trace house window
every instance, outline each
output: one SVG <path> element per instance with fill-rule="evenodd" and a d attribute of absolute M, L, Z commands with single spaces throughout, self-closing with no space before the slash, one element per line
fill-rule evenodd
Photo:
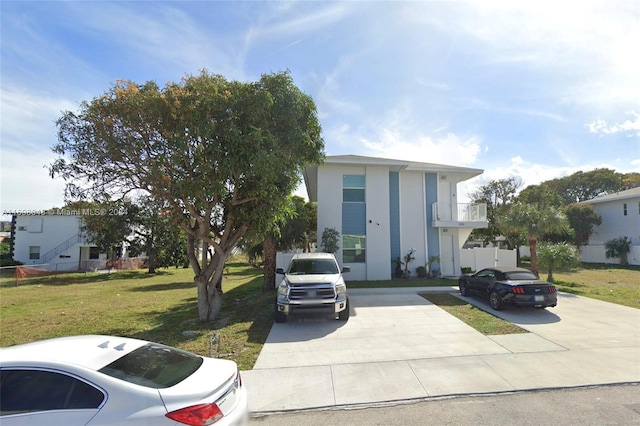
<path fill-rule="evenodd" d="M 366 214 L 365 191 L 365 175 L 343 175 L 343 194 L 342 217 L 342 255 L 343 263 L 365 263 L 366 259 L 365 255 L 366 241 Z"/>
<path fill-rule="evenodd" d="M 623 206 L 623 215 L 626 216 L 627 216 L 627 203 L 624 203 Z"/>
<path fill-rule="evenodd" d="M 366 241 L 366 235 L 343 235 L 343 263 L 365 263 L 366 259 L 365 253 Z"/>
<path fill-rule="evenodd" d="M 343 175 L 343 202 L 365 202 L 365 175 Z"/>
<path fill-rule="evenodd" d="M 90 247 L 89 250 L 89 259 L 91 260 L 95 260 L 99 259 L 99 256 L 100 252 L 99 247 Z"/>
<path fill-rule="evenodd" d="M 36 260 L 40 259 L 40 246 L 29 246 L 29 259 L 32 260 Z"/>

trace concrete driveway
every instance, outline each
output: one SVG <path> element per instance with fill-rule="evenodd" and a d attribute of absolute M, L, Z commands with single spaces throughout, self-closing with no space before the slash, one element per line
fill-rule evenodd
<path fill-rule="evenodd" d="M 421 297 L 417 292 L 448 291 L 459 296 L 456 287 L 446 288 L 410 288 L 350 290 L 351 317 L 347 323 L 324 317 L 300 317 L 283 324 L 274 324 L 253 370 L 241 372 L 249 393 L 249 408 L 254 413 L 351 405 L 363 405 L 453 395 L 504 392 L 531 389 L 567 387 L 640 381 L 640 310 L 560 293 L 558 307 L 547 310 L 510 309 L 497 314 L 531 332 L 523 335 L 485 336 Z M 464 299 L 491 312 L 484 302 L 471 298 Z"/>

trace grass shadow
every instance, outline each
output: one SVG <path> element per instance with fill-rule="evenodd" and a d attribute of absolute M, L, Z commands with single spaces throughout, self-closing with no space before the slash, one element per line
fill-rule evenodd
<path fill-rule="evenodd" d="M 125 271 L 118 271 L 106 273 L 100 273 L 90 272 L 80 273 L 76 272 L 70 273 L 56 273 L 37 277 L 25 278 L 16 281 L 15 278 L 3 278 L 0 282 L 0 288 L 40 285 L 53 286 L 66 286 L 76 284 L 83 284 L 100 283 L 115 280 L 144 280 L 158 276 L 169 275 L 169 272 L 162 271 L 158 271 L 154 274 L 149 274 L 144 270 L 129 270 Z"/>

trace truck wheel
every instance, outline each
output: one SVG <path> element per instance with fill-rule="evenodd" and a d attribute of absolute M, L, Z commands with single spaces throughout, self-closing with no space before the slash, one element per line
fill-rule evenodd
<path fill-rule="evenodd" d="M 287 321 L 287 317 L 284 313 L 277 310 L 278 308 L 276 304 L 274 315 L 274 321 L 277 323 L 284 323 Z"/>
<path fill-rule="evenodd" d="M 338 315 L 338 319 L 342 321 L 347 321 L 349 318 L 350 314 L 349 299 L 347 298 L 346 302 L 346 306 L 344 310 L 339 312 Z"/>

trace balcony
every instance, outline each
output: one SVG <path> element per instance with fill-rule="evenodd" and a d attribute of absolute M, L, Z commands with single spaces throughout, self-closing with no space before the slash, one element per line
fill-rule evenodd
<path fill-rule="evenodd" d="M 432 227 L 469 228 L 486 228 L 488 225 L 487 212 L 487 208 L 486 204 L 480 204 L 460 203 L 456 204 L 446 203 L 432 203 Z"/>

